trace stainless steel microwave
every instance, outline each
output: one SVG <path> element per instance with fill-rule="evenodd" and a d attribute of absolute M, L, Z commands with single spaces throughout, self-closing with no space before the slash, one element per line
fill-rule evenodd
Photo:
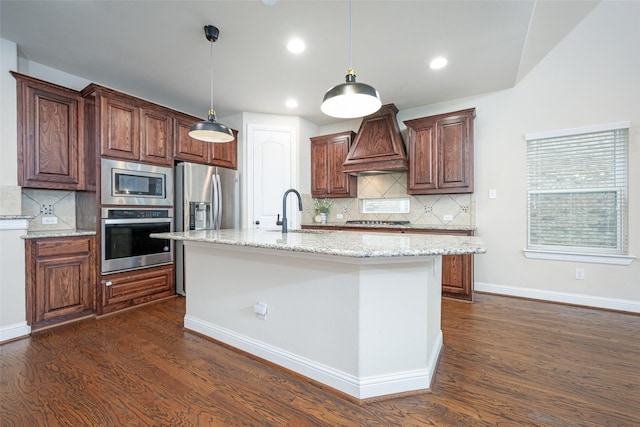
<path fill-rule="evenodd" d="M 169 167 L 156 166 L 132 162 L 109 159 L 101 159 L 101 205 L 115 205 L 172 206 L 174 202 L 173 183 L 173 169 Z"/>

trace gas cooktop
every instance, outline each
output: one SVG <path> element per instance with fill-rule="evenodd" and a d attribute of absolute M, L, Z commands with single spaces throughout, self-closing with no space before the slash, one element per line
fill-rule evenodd
<path fill-rule="evenodd" d="M 395 221 L 375 220 L 350 220 L 345 222 L 348 225 L 405 225 L 410 224 L 410 221 Z"/>

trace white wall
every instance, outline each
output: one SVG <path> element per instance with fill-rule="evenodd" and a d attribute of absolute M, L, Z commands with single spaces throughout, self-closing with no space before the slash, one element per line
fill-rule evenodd
<path fill-rule="evenodd" d="M 16 82 L 9 72 L 17 70 L 17 47 L 15 43 L 4 39 L 0 39 L 0 156 L 0 214 L 20 214 L 21 210 L 20 201 L 20 189 L 17 185 L 17 139 Z"/>
<path fill-rule="evenodd" d="M 400 111 L 397 116 L 401 126 L 404 120 L 475 107 L 477 115 L 475 122 L 475 178 L 477 235 L 483 237 L 488 247 L 488 253 L 475 257 L 475 289 L 480 290 L 640 312 L 640 260 L 634 261 L 631 266 L 620 266 L 526 259 L 523 254 L 526 243 L 526 147 L 523 137 L 525 133 L 562 129 L 630 120 L 629 211 L 629 249 L 631 255 L 640 256 L 640 116 L 640 28 L 637 24 L 640 13 L 640 2 L 603 2 L 528 74 L 512 89 Z M 322 127 L 318 134 L 330 133 L 353 128 L 352 124 L 346 122 L 343 128 Z M 575 280 L 575 267 L 585 268 L 585 280 Z M 488 189 L 497 189 L 497 199 L 488 199 Z"/>

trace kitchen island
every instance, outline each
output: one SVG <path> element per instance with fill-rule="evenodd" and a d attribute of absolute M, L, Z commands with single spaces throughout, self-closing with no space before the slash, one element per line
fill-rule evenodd
<path fill-rule="evenodd" d="M 478 237 L 291 230 L 286 235 L 277 230 L 246 229 L 152 234 L 156 237 L 183 241 L 185 250 L 186 313 L 184 327 L 291 370 L 361 400 L 403 393 L 429 390 L 443 343 L 440 325 L 440 297 L 441 255 L 485 253 L 485 249 Z"/>

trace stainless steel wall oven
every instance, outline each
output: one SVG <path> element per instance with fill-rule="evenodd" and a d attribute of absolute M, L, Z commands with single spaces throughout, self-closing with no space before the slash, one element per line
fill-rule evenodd
<path fill-rule="evenodd" d="M 101 257 L 101 273 L 105 274 L 171 263 L 173 262 L 173 243 L 169 240 L 148 237 L 152 233 L 173 232 L 173 208 L 135 208 L 101 208 L 101 234 L 102 238 Z"/>

